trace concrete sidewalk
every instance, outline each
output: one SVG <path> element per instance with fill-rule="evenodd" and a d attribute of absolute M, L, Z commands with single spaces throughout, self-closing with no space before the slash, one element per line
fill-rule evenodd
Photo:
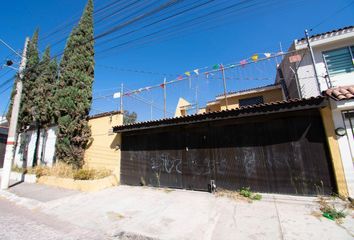
<path fill-rule="evenodd" d="M 296 197 L 284 195 L 273 195 L 263 194 L 263 200 L 250 203 L 243 200 L 234 200 L 224 197 L 219 197 L 209 193 L 180 190 L 169 190 L 144 187 L 138 187 L 120 186 L 93 193 L 65 192 L 66 190 L 40 186 L 33 184 L 37 186 L 24 186 L 22 190 L 40 188 L 43 195 L 52 194 L 58 197 L 51 199 L 36 196 L 32 201 L 42 201 L 36 208 L 43 213 L 53 216 L 62 221 L 81 227 L 106 234 L 113 239 L 218 239 L 309 239 L 313 240 L 320 239 L 354 239 L 354 223 L 353 212 L 350 212 L 341 225 L 322 217 L 318 217 L 319 206 L 316 202 L 316 198 L 304 197 Z M 17 194 L 24 194 L 18 185 Z M 14 189 L 9 191 L 15 193 Z"/>

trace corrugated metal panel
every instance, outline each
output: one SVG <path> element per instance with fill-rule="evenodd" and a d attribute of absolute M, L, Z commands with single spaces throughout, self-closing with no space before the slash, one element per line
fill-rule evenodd
<path fill-rule="evenodd" d="M 249 186 L 254 190 L 260 192 L 283 193 L 305 195 L 313 195 L 319 193 L 329 194 L 336 190 L 322 122 L 319 111 L 315 109 L 288 113 L 279 113 L 261 117 L 245 118 L 236 120 L 228 119 L 222 121 L 154 129 L 123 133 L 122 138 L 122 148 L 121 177 L 122 183 L 134 185 L 146 184 L 153 186 L 161 186 L 200 190 L 208 190 L 209 180 L 215 180 L 217 187 L 234 190 Z"/>

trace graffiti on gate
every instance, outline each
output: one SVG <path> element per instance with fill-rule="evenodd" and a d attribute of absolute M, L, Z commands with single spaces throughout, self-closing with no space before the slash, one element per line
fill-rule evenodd
<path fill-rule="evenodd" d="M 161 154 L 155 158 L 151 158 L 150 160 L 151 162 L 151 166 L 152 170 L 156 173 L 166 172 L 166 173 L 170 174 L 175 172 L 179 174 L 182 174 L 181 166 L 182 160 L 178 158 L 173 157 L 168 154 L 163 153 Z"/>
<path fill-rule="evenodd" d="M 211 161 L 208 157 L 204 158 L 198 158 L 198 156 L 192 155 L 191 154 L 189 160 L 188 158 L 189 164 L 189 168 L 194 175 L 205 176 L 207 176 L 211 174 Z"/>

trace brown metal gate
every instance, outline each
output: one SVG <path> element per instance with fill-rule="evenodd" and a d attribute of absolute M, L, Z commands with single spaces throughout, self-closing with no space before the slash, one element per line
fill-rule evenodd
<path fill-rule="evenodd" d="M 121 180 L 123 184 L 160 186 L 200 190 L 206 191 L 211 180 L 215 180 L 217 187 L 226 189 L 235 190 L 249 186 L 255 191 L 264 192 L 310 195 L 321 193 L 330 194 L 336 190 L 324 132 L 321 118 L 318 109 L 264 116 L 255 118 L 229 119 L 201 123 L 134 131 L 122 133 Z"/>

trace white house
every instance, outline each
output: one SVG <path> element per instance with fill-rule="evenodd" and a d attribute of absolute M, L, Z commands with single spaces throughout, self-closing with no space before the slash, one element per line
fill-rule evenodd
<path fill-rule="evenodd" d="M 321 95 L 322 92 L 330 88 L 341 86 L 354 85 L 354 26 L 351 26 L 311 36 L 309 39 L 313 50 L 315 63 L 313 66 L 310 52 L 308 49 L 307 42 L 305 38 L 294 40 L 288 51 L 289 52 L 278 66 L 276 82 L 280 82 L 284 79 L 290 98 L 306 98 Z M 318 80 L 317 82 L 314 70 L 315 65 L 317 72 Z"/>
<path fill-rule="evenodd" d="M 288 53 L 277 67 L 276 83 L 281 83 L 286 87 L 288 94 L 288 98 L 305 98 L 312 97 L 324 94 L 330 97 L 331 111 L 335 132 L 334 134 L 337 140 L 343 165 L 346 182 L 349 194 L 354 199 L 354 92 L 354 26 L 350 26 L 311 36 L 309 40 L 313 50 L 314 62 L 312 60 L 306 38 L 295 40 L 290 47 Z M 317 72 L 317 79 L 315 73 L 314 66 Z"/>

